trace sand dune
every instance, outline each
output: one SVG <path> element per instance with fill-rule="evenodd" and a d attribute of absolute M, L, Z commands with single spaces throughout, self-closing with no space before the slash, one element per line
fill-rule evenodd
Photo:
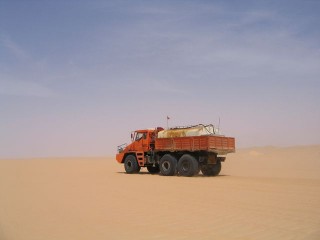
<path fill-rule="evenodd" d="M 320 146 L 307 146 L 305 147 L 279 148 L 272 147 L 244 149 L 228 156 L 220 176 L 216 177 L 205 177 L 201 175 L 192 178 L 151 175 L 144 171 L 136 175 L 128 175 L 124 173 L 123 166 L 118 164 L 113 158 L 90 158 L 7 160 L 0 160 L 0 240 L 32 240 L 111 239 L 288 239 L 320 239 Z"/>

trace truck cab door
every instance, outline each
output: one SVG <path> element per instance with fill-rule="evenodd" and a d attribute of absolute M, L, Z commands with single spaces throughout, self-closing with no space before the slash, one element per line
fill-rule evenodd
<path fill-rule="evenodd" d="M 147 138 L 147 137 L 146 133 L 137 132 L 134 134 L 134 138 L 133 141 L 134 141 L 132 145 L 133 145 L 133 149 L 131 150 L 138 151 L 145 151 L 146 147 L 148 147 Z"/>

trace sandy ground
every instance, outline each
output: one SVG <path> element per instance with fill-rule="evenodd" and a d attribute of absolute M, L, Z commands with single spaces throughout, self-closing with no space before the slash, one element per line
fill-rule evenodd
<path fill-rule="evenodd" d="M 151 175 L 144 171 L 136 175 L 124 174 L 123 166 L 119 164 L 112 158 L 90 158 L 7 160 L 0 160 L 0 240 L 23 240 L 136 239 L 287 239 L 320 239 L 320 146 L 308 146 L 306 147 L 278 148 L 269 147 L 239 150 L 236 154 L 229 155 L 220 176 L 216 177 L 205 177 L 201 175 L 192 178 Z"/>

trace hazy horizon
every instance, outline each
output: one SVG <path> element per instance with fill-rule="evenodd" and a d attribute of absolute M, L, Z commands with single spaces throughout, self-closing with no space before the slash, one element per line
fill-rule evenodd
<path fill-rule="evenodd" d="M 320 16 L 320 1 L 210 1 L 55 1 L 0 1 L 0 158 L 76 156 L 111 156 L 116 153 L 116 146 L 130 141 L 130 131 L 159 126 L 166 127 L 166 117 L 170 115 L 170 126 L 188 125 L 201 123 L 217 125 L 220 117 L 220 128 L 222 133 L 236 138 L 237 147 L 313 145 L 320 144 Z"/>

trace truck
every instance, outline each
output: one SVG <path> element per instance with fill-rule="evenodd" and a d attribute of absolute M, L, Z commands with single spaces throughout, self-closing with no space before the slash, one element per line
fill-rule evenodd
<path fill-rule="evenodd" d="M 118 151 L 116 155 L 116 159 L 118 163 L 124 164 L 125 171 L 129 174 L 139 173 L 142 167 L 146 167 L 149 173 L 154 174 L 160 173 L 165 176 L 171 176 L 176 175 L 190 177 L 199 174 L 200 170 L 204 176 L 215 176 L 219 174 L 221 170 L 221 162 L 225 162 L 226 154 L 235 152 L 235 138 L 231 137 L 227 137 L 219 134 L 212 124 L 207 125 L 201 124 L 197 125 L 166 129 L 159 127 L 148 129 L 136 130 L 131 133 L 131 145 L 123 144 L 118 147 Z"/>

